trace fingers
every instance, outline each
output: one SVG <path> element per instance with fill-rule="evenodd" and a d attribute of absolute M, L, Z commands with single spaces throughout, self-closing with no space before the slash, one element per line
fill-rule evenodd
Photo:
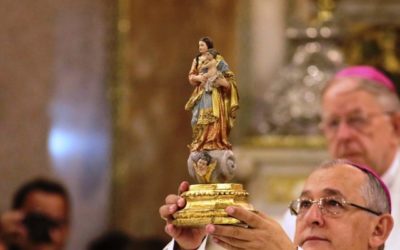
<path fill-rule="evenodd" d="M 185 181 L 183 181 L 179 186 L 178 191 L 178 195 L 182 194 L 184 192 L 189 190 L 189 186 L 190 186 L 189 182 Z"/>
<path fill-rule="evenodd" d="M 22 221 L 23 220 L 25 216 L 22 212 L 16 211 L 11 211 L 3 214 L 1 218 L 1 225 L 3 230 L 7 230 L 11 232 L 19 231 L 23 228 Z"/>
<path fill-rule="evenodd" d="M 176 195 L 168 195 L 166 199 L 166 204 L 161 206 L 159 209 L 159 211 L 160 217 L 168 222 L 171 222 L 173 219 L 172 215 L 180 209 L 182 209 L 185 205 L 186 204 L 185 199 L 182 198 Z"/>
<path fill-rule="evenodd" d="M 165 227 L 165 231 L 170 237 L 174 238 L 178 238 L 181 233 L 181 231 L 182 229 L 173 225 L 174 224 L 167 224 Z"/>
<path fill-rule="evenodd" d="M 180 198 L 181 197 L 175 194 L 169 194 L 165 199 L 165 204 L 177 204 L 177 203 Z"/>
<path fill-rule="evenodd" d="M 243 222 L 249 226 L 249 227 L 256 228 L 260 226 L 264 221 L 266 218 L 265 216 L 264 218 L 257 213 L 247 210 L 241 207 L 233 207 L 231 206 L 226 208 L 226 212 L 231 216 Z"/>
<path fill-rule="evenodd" d="M 231 226 L 207 225 L 206 228 L 206 232 L 213 235 L 216 239 L 216 242 L 227 249 L 244 249 L 248 250 L 259 249 L 295 249 L 295 247 L 278 222 L 261 213 L 257 213 L 249 211 L 240 207 L 229 207 L 225 210 L 229 215 L 236 218 L 250 226 L 248 228 L 244 228 L 236 226 Z M 275 246 L 281 246 L 278 248 Z"/>
<path fill-rule="evenodd" d="M 186 203 L 186 200 L 183 198 L 179 196 L 175 195 L 168 195 L 165 200 L 165 204 L 168 205 L 175 205 L 180 208 L 181 208 L 185 207 Z"/>
<path fill-rule="evenodd" d="M 227 226 L 211 225 L 211 224 L 206 226 L 206 232 L 210 234 L 214 237 L 214 241 L 226 249 L 232 250 L 241 249 L 251 250 L 256 249 L 270 249 L 269 245 L 270 246 L 274 245 L 268 242 L 269 238 L 265 231 L 257 229 L 249 228 L 244 228 L 236 226 Z"/>
<path fill-rule="evenodd" d="M 164 220 L 168 222 L 171 220 L 172 220 L 172 214 L 174 214 L 170 212 L 170 207 L 173 205 L 164 205 L 160 207 L 159 210 L 160 217 Z"/>
<path fill-rule="evenodd" d="M 206 226 L 206 231 L 208 234 L 212 234 L 214 242 L 220 245 L 226 249 L 249 249 L 248 247 L 251 242 L 252 238 L 252 233 L 250 229 L 243 228 L 235 226 L 226 226 L 228 225 L 222 226 L 210 224 Z"/>
<path fill-rule="evenodd" d="M 25 216 L 25 214 L 19 211 L 8 211 L 10 212 L 5 212 L 1 217 L 0 225 L 1 229 L 1 235 L 4 240 L 8 242 L 16 242 L 24 240 L 27 236 L 27 231 L 25 227 L 22 222 Z"/>
<path fill-rule="evenodd" d="M 186 204 L 186 200 L 178 195 L 174 194 L 169 194 L 165 199 L 165 204 L 160 207 L 159 209 L 159 213 L 162 219 L 166 220 L 167 222 L 171 222 L 173 218 L 172 215 L 177 211 L 180 209 L 184 208 Z M 183 181 L 179 186 L 178 191 L 178 193 L 186 192 L 189 188 L 189 184 L 187 181 Z"/>
<path fill-rule="evenodd" d="M 254 213 L 255 213 L 262 218 L 266 220 L 270 220 L 270 219 L 267 215 L 262 212 L 258 211 L 254 211 Z"/>
<path fill-rule="evenodd" d="M 222 239 L 223 237 L 228 238 L 230 238 L 242 241 L 246 241 L 250 239 L 251 237 L 251 233 L 250 229 L 242 228 L 237 226 L 231 225 L 233 226 L 223 225 L 216 225 L 210 224 L 206 226 L 206 233 L 211 234 L 216 237 Z"/>
<path fill-rule="evenodd" d="M 233 225 L 231 226 L 224 225 L 224 226 L 211 224 L 206 226 L 206 232 L 214 236 L 217 243 L 227 249 L 263 249 L 257 247 L 262 247 L 262 240 L 256 240 L 264 238 L 265 234 L 264 230 L 259 230 L 259 228 L 263 229 L 266 225 L 265 221 L 268 219 L 262 214 L 259 214 L 245 209 L 241 207 L 229 207 L 225 210 L 229 215 L 238 219 L 248 225 L 249 225 L 249 228 L 245 228 Z"/>

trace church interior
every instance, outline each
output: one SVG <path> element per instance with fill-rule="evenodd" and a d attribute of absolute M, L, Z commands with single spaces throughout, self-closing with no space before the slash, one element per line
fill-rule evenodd
<path fill-rule="evenodd" d="M 8 211 L 13 193 L 22 183 L 38 176 L 53 177 L 65 184 L 72 198 L 71 233 L 67 249 L 85 249 L 89 241 L 109 229 L 121 230 L 140 240 L 156 239 L 165 244 L 170 240 L 164 230 L 165 225 L 158 212 L 167 194 L 176 193 L 179 183 L 184 180 L 195 182 L 189 175 L 187 166 L 192 130 L 190 125 L 191 113 L 183 109 L 193 89 L 188 80 L 190 66 L 198 51 L 198 39 L 205 36 L 213 38 L 215 47 L 235 74 L 240 98 L 237 116 L 230 138 L 237 163 L 236 182 L 242 183 L 250 194 L 250 201 L 254 206 L 279 220 L 286 210 L 288 202 L 296 196 L 308 173 L 324 159 L 328 158 L 325 141 L 318 128 L 319 114 L 319 93 L 328 78 L 343 66 L 363 63 L 380 67 L 400 84 L 400 2 L 396 0 L 160 0 L 98 0 L 94 1 L 74 0 L 64 1 L 54 0 L 22 1 L 0 0 L 0 142 L 0 190 L 2 194 L 0 212 Z"/>

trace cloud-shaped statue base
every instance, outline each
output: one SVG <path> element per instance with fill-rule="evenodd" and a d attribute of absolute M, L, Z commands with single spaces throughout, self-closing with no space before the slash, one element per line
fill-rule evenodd
<path fill-rule="evenodd" d="M 188 170 L 191 177 L 192 177 L 199 183 L 207 184 L 208 183 L 225 183 L 233 179 L 236 168 L 236 161 L 233 152 L 230 150 L 214 150 L 210 151 L 199 151 L 191 152 L 188 159 Z"/>

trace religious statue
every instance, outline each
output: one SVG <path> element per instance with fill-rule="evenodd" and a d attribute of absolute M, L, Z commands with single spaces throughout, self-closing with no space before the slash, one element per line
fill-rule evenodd
<path fill-rule="evenodd" d="M 192 112 L 192 117 L 191 122 L 193 134 L 192 142 L 189 146 L 190 151 L 217 150 L 223 150 L 232 148 L 228 138 L 230 132 L 233 127 L 237 109 L 239 108 L 239 98 L 236 83 L 235 76 L 224 59 L 214 48 L 212 40 L 208 37 L 204 37 L 199 40 L 199 53 L 193 61 L 189 74 L 189 83 L 195 87 L 193 92 L 185 106 L 185 109 Z"/>
<path fill-rule="evenodd" d="M 228 151 L 232 155 L 231 151 L 232 147 L 228 137 L 230 132 L 233 127 L 236 116 L 236 112 L 239 107 L 239 98 L 236 83 L 235 76 L 222 56 L 214 49 L 214 45 L 210 37 L 203 37 L 198 42 L 199 53 L 193 61 L 189 74 L 189 83 L 195 87 L 195 88 L 184 108 L 192 112 L 191 127 L 192 125 L 192 142 L 188 147 L 192 153 L 189 157 L 189 173 L 201 183 L 206 183 L 217 182 L 217 180 L 225 182 L 233 177 L 234 161 L 229 170 L 220 171 L 221 166 L 227 166 L 221 160 L 223 155 Z M 196 158 L 200 153 L 205 151 L 209 152 L 212 158 L 214 157 L 219 164 L 213 171 L 219 171 L 221 176 L 216 176 L 212 179 L 205 179 L 190 169 L 197 165 Z M 227 177 L 222 175 L 227 172 L 231 172 Z"/>
<path fill-rule="evenodd" d="M 228 137 L 233 127 L 239 105 L 239 99 L 235 76 L 224 59 L 214 48 L 212 40 L 208 37 L 202 37 L 198 44 L 199 53 L 194 59 L 189 74 L 189 83 L 195 87 L 184 109 L 192 112 L 191 124 L 192 128 L 192 142 L 188 145 L 190 152 L 188 163 L 189 174 L 200 184 L 190 185 L 189 190 L 181 194 L 186 200 L 186 207 L 174 214 L 174 224 L 180 226 L 201 226 L 209 223 L 222 224 L 240 224 L 240 221 L 227 215 L 224 210 L 228 205 L 241 206 L 252 211 L 252 206 L 246 202 L 248 194 L 239 183 L 226 183 L 233 179 L 236 166 L 231 144 Z"/>

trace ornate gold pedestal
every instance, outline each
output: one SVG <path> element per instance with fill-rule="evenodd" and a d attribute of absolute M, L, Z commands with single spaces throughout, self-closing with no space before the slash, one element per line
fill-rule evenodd
<path fill-rule="evenodd" d="M 228 216 L 224 209 L 228 206 L 240 206 L 253 211 L 253 207 L 247 202 L 248 193 L 243 188 L 241 184 L 229 183 L 218 183 L 214 184 L 203 184 L 191 185 L 188 191 L 181 195 L 186 199 L 186 204 L 185 208 L 175 213 L 173 224 L 179 226 L 202 226 L 208 224 L 241 224 L 241 221 Z"/>

